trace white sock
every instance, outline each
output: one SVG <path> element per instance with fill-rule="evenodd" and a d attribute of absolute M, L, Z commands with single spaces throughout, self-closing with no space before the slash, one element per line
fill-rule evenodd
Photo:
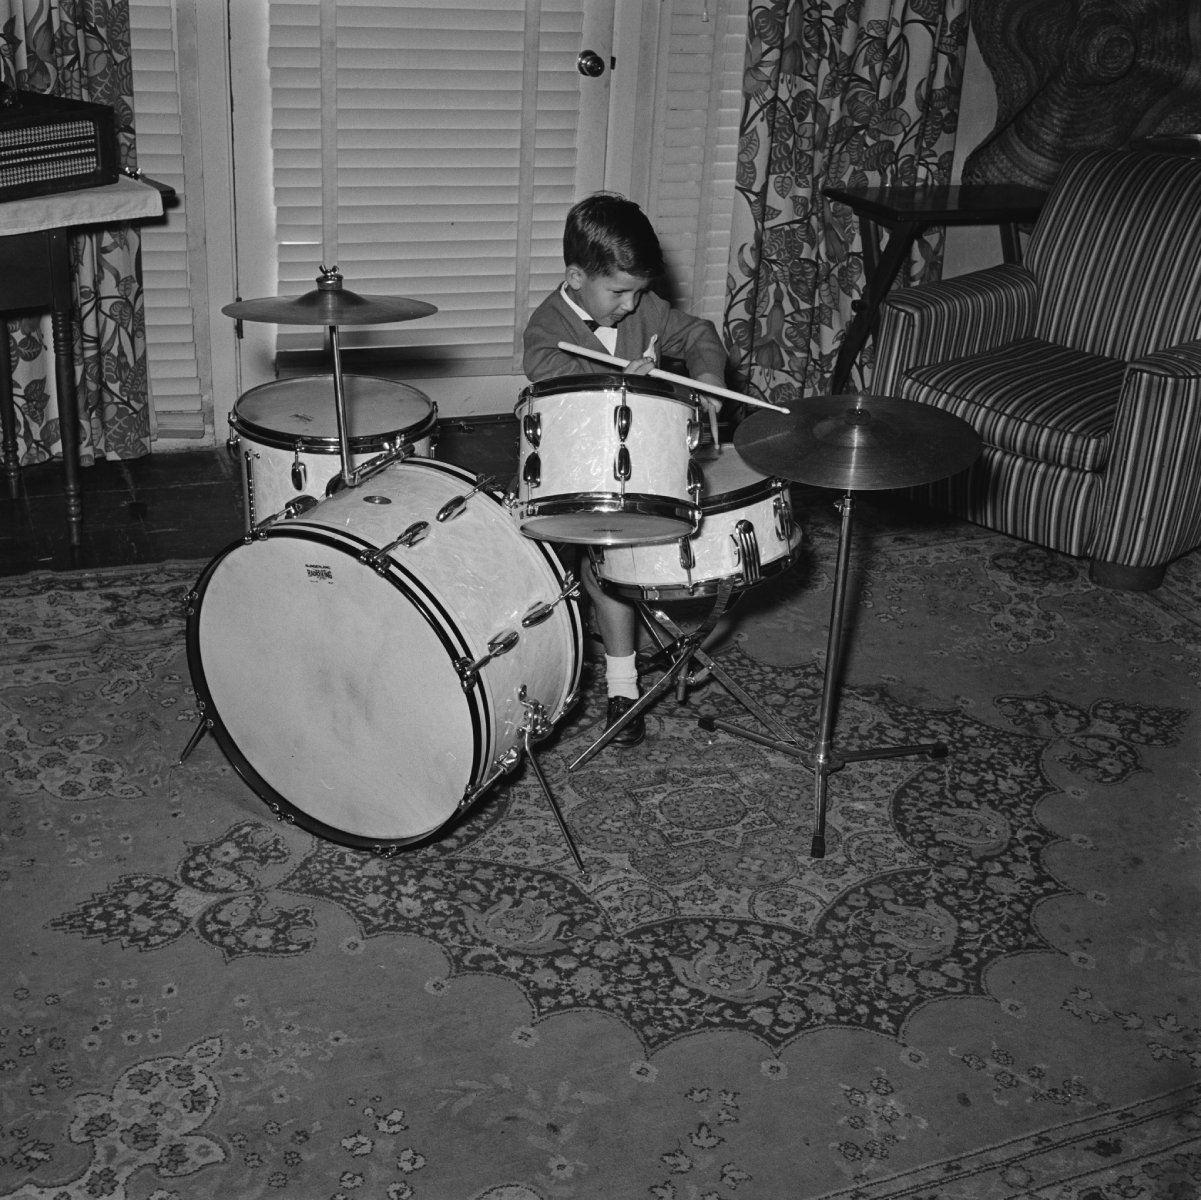
<path fill-rule="evenodd" d="M 639 697 L 636 655 L 615 657 L 605 654 L 607 692 L 609 697 L 622 696 L 635 700 Z"/>

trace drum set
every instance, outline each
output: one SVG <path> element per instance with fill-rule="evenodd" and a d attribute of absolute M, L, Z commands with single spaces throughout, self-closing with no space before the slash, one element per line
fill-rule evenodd
<path fill-rule="evenodd" d="M 576 580 L 551 549 L 554 542 L 588 547 L 603 586 L 634 601 L 653 624 L 667 670 L 647 704 L 674 682 L 682 697 L 685 667 L 698 660 L 773 729 L 780 730 L 702 650 L 714 620 L 686 635 L 653 603 L 709 597 L 716 616 L 735 596 L 791 566 L 802 542 L 785 483 L 749 467 L 733 446 L 703 446 L 700 391 L 718 390 L 669 373 L 576 375 L 528 386 L 517 401 L 519 472 L 511 489 L 437 458 L 437 408 L 419 390 L 389 380 L 342 374 L 338 326 L 412 320 L 437 310 L 423 302 L 349 292 L 336 268 L 321 268 L 316 290 L 297 299 L 238 300 L 221 311 L 238 320 L 326 326 L 332 350 L 333 374 L 273 381 L 245 392 L 230 414 L 229 449 L 241 465 L 245 534 L 208 563 L 187 600 L 187 655 L 201 717 L 180 761 L 210 732 L 240 775 L 278 817 L 330 840 L 388 855 L 440 833 L 503 776 L 529 760 L 580 870 L 583 863 L 533 751 L 578 700 L 584 637 Z M 610 730 L 571 769 L 604 747 Z"/>

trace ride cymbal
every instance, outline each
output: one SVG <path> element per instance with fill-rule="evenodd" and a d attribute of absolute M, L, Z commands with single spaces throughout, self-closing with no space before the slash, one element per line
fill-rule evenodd
<path fill-rule="evenodd" d="M 316 289 L 296 298 L 269 297 L 233 302 L 222 307 L 222 313 L 233 318 L 252 322 L 330 326 L 383 324 L 417 319 L 438 312 L 436 306 L 419 300 L 397 297 L 358 294 L 342 287 L 343 276 L 333 269 L 322 267 Z"/>
<path fill-rule="evenodd" d="M 812 397 L 793 401 L 787 414 L 765 411 L 754 412 L 735 429 L 734 446 L 751 466 L 766 474 L 796 482 L 847 491 L 882 490 L 919 485 L 954 475 L 969 466 L 980 454 L 981 438 L 967 421 L 934 407 L 889 396 L 844 394 Z"/>

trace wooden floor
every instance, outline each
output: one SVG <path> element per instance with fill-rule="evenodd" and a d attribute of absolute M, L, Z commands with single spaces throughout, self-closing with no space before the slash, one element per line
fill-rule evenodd
<path fill-rule="evenodd" d="M 208 559 L 244 534 L 241 474 L 238 465 L 224 447 L 153 454 L 134 460 L 98 463 L 82 470 L 84 527 L 81 546 L 72 548 L 68 538 L 61 462 L 22 468 L 15 499 L 0 481 L 0 575 L 19 575 L 38 570 L 78 570 L 179 559 Z M 511 416 L 442 421 L 439 425 L 436 457 L 507 484 L 517 468 L 517 426 Z"/>

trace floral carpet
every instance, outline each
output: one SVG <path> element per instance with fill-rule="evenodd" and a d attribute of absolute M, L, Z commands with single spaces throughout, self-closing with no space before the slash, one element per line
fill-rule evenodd
<path fill-rule="evenodd" d="M 383 857 L 317 838 L 272 816 L 208 737 L 178 762 L 198 719 L 184 649 L 184 602 L 202 562 L 0 581 L 0 883 L 6 903 L 0 984 L 0 1198 L 245 1198 L 789 1200 L 1191 1200 L 1201 1194 L 1201 944 L 1196 917 L 1201 886 L 1201 561 L 1175 563 L 1162 589 L 1142 595 L 1093 588 L 1085 565 L 977 529 L 869 508 L 858 530 L 835 736 L 839 750 L 942 741 L 950 753 L 852 761 L 830 776 L 826 857 L 810 858 L 814 783 L 809 765 L 823 676 L 837 517 L 815 504 L 799 566 L 741 598 L 708 649 L 720 670 L 655 703 L 646 742 L 567 768 L 598 737 L 603 701 L 589 656 L 583 698 L 534 753 L 585 862 L 579 872 L 528 761 L 429 842 Z M 723 672 L 799 740 L 801 758 L 697 722 L 708 715 L 770 734 L 722 683 Z M 266 673 L 248 681 L 266 704 L 287 704 Z"/>

